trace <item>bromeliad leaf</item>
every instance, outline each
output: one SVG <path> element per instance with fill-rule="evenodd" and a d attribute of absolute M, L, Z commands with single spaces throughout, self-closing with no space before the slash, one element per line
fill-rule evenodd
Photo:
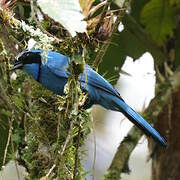
<path fill-rule="evenodd" d="M 79 0 L 81 8 L 82 8 L 84 16 L 87 17 L 90 9 L 92 5 L 95 0 Z"/>
<path fill-rule="evenodd" d="M 153 39 L 160 45 L 162 45 L 163 42 L 165 42 L 167 36 L 171 37 L 173 34 L 173 29 L 174 29 L 176 25 L 175 18 L 175 13 L 173 8 L 170 4 L 168 0 L 151 0 L 145 5 L 142 11 L 141 18 L 142 23 L 146 26 L 147 31 L 151 34 Z"/>
<path fill-rule="evenodd" d="M 58 22 L 64 27 L 68 30 L 72 37 L 76 36 L 76 32 L 82 33 L 86 32 L 87 23 L 83 20 L 84 18 L 79 2 L 80 1 L 74 0 L 51 0 L 38 0 L 37 3 L 45 14 L 46 14 L 53 19 Z"/>

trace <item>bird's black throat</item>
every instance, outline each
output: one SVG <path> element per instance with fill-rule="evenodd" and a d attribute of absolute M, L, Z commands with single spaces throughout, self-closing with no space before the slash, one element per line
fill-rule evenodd
<path fill-rule="evenodd" d="M 20 61 L 22 61 L 23 64 L 30 64 L 34 63 L 41 64 L 41 56 L 40 52 L 36 52 L 26 51 L 25 52 L 21 54 L 17 60 Z"/>
<path fill-rule="evenodd" d="M 41 65 L 41 56 L 40 52 L 32 51 L 23 51 L 22 53 L 18 54 L 18 55 L 15 59 L 13 63 L 14 67 L 13 66 L 12 70 L 21 69 L 22 69 L 25 64 L 32 64 L 34 63 L 39 64 L 38 77 L 38 81 L 40 77 Z"/>

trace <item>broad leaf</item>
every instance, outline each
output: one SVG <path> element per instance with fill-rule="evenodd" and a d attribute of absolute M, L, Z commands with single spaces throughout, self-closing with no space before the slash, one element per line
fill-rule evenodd
<path fill-rule="evenodd" d="M 160 45 L 162 45 L 165 41 L 167 36 L 172 37 L 173 35 L 173 31 L 176 25 L 175 18 L 175 13 L 173 7 L 170 5 L 168 0 L 151 0 L 151 1 L 147 3 L 144 7 L 142 11 L 141 18 L 142 23 L 146 26 L 147 31 L 151 34 L 153 39 Z"/>
<path fill-rule="evenodd" d="M 180 7 L 180 0 L 169 0 L 170 4 L 170 5 Z"/>
<path fill-rule="evenodd" d="M 79 0 L 81 8 L 82 8 L 84 16 L 87 17 L 88 15 L 88 13 L 92 5 L 95 0 Z"/>
<path fill-rule="evenodd" d="M 149 3 L 149 0 L 143 0 L 139 1 L 135 0 L 132 0 L 131 3 L 131 16 L 135 19 L 137 23 L 141 24 L 140 21 L 141 12 L 144 6 L 148 1 Z"/>
<path fill-rule="evenodd" d="M 51 0 L 38 0 L 37 2 L 43 12 L 53 19 L 58 22 L 64 27 L 68 30 L 72 37 L 76 36 L 76 32 L 82 33 L 86 32 L 87 23 L 83 20 L 84 18 L 79 2 L 80 1 L 74 0 Z"/>

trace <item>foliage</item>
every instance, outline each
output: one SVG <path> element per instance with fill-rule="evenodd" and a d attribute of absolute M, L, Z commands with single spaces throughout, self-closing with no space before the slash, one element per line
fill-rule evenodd
<path fill-rule="evenodd" d="M 146 4 L 143 8 L 141 18 L 142 16 L 142 22 L 146 25 L 146 29 L 152 36 L 155 41 L 157 41 L 158 44 L 162 45 L 165 41 L 167 36 L 172 37 L 173 35 L 173 31 L 176 26 L 175 17 L 175 10 L 170 4 L 168 0 L 152 0 Z"/>

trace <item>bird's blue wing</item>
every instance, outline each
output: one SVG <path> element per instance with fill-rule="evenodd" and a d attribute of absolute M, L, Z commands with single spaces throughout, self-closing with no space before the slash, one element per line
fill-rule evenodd
<path fill-rule="evenodd" d="M 80 76 L 80 82 L 81 80 L 84 85 L 84 89 L 86 86 L 86 75 L 87 77 L 87 84 L 91 86 L 105 91 L 113 95 L 120 97 L 119 93 L 115 90 L 111 84 L 96 72 L 90 67 L 91 66 L 86 65 L 86 69 L 83 74 L 81 78 Z M 63 77 L 67 78 L 69 77 L 69 73 L 67 70 L 69 65 L 70 59 L 70 58 L 59 53 L 52 51 L 51 50 L 48 54 L 48 61 L 47 65 L 50 70 L 57 76 L 62 78 Z M 88 92 L 88 89 L 87 90 Z"/>
<path fill-rule="evenodd" d="M 69 76 L 68 68 L 70 60 L 70 58 L 66 56 L 59 53 L 53 51 L 49 51 L 48 54 L 48 60 L 47 64 L 46 64 L 48 68 L 49 68 L 51 72 L 55 74 L 57 76 L 63 78 L 68 78 Z"/>
<path fill-rule="evenodd" d="M 86 70 L 85 70 L 81 79 L 82 82 L 85 83 L 86 83 L 86 75 L 87 77 L 87 84 L 99 89 L 104 90 L 102 91 L 108 92 L 108 93 L 118 97 L 120 97 L 120 95 L 112 85 L 100 75 L 90 67 L 91 66 L 86 65 Z"/>

